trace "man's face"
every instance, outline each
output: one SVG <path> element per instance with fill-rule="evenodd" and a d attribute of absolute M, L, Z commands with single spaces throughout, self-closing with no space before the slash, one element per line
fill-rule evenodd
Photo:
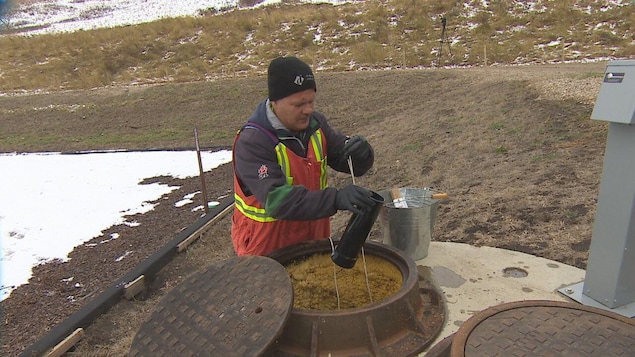
<path fill-rule="evenodd" d="M 313 113 L 314 109 L 316 93 L 313 89 L 308 89 L 304 91 L 296 93 L 276 101 L 271 101 L 276 115 L 284 126 L 291 132 L 298 132 L 307 128 L 309 124 L 311 115 Z"/>

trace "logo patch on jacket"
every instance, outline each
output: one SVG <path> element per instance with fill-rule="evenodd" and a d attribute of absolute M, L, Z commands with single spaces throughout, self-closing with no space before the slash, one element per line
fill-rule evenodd
<path fill-rule="evenodd" d="M 261 180 L 267 177 L 268 177 L 268 168 L 267 166 L 263 164 L 259 169 L 258 172 L 258 176 Z"/>

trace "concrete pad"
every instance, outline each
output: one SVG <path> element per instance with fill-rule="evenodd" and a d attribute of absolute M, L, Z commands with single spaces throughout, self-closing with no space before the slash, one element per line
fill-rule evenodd
<path fill-rule="evenodd" d="M 475 247 L 467 244 L 457 243 L 431 242 L 427 257 L 416 262 L 420 269 L 427 270 L 431 280 L 443 293 L 447 311 L 446 322 L 441 333 L 428 349 L 435 345 L 444 338 L 456 332 L 462 323 L 478 312 L 493 306 L 513 301 L 536 300 L 572 301 L 557 291 L 559 288 L 584 281 L 585 271 L 581 269 L 557 262 L 523 253 L 502 249 L 487 247 Z"/>

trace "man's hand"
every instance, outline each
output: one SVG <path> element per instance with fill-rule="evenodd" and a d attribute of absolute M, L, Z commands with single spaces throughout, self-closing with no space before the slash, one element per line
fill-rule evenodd
<path fill-rule="evenodd" d="M 335 199 L 335 205 L 338 210 L 348 210 L 357 214 L 363 214 L 365 211 L 369 211 L 376 202 L 372 199 L 372 192 L 362 187 L 351 184 L 337 191 Z"/>
<path fill-rule="evenodd" d="M 353 160 L 363 160 L 367 159 L 371 152 L 370 146 L 366 139 L 361 136 L 357 135 L 349 138 L 346 142 L 343 149 L 343 155 L 346 157 L 352 157 Z"/>

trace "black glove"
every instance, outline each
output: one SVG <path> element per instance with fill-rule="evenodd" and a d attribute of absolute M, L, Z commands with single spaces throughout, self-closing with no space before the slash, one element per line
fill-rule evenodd
<path fill-rule="evenodd" d="M 372 199 L 372 192 L 362 187 L 351 184 L 337 191 L 335 199 L 335 205 L 338 210 L 348 210 L 358 214 L 362 214 L 366 211 L 369 211 L 376 202 Z"/>
<path fill-rule="evenodd" d="M 346 142 L 343 149 L 343 155 L 346 157 L 351 157 L 355 160 L 363 160 L 367 159 L 371 152 L 371 148 L 369 144 L 365 138 L 361 136 L 356 135 L 349 138 Z"/>

